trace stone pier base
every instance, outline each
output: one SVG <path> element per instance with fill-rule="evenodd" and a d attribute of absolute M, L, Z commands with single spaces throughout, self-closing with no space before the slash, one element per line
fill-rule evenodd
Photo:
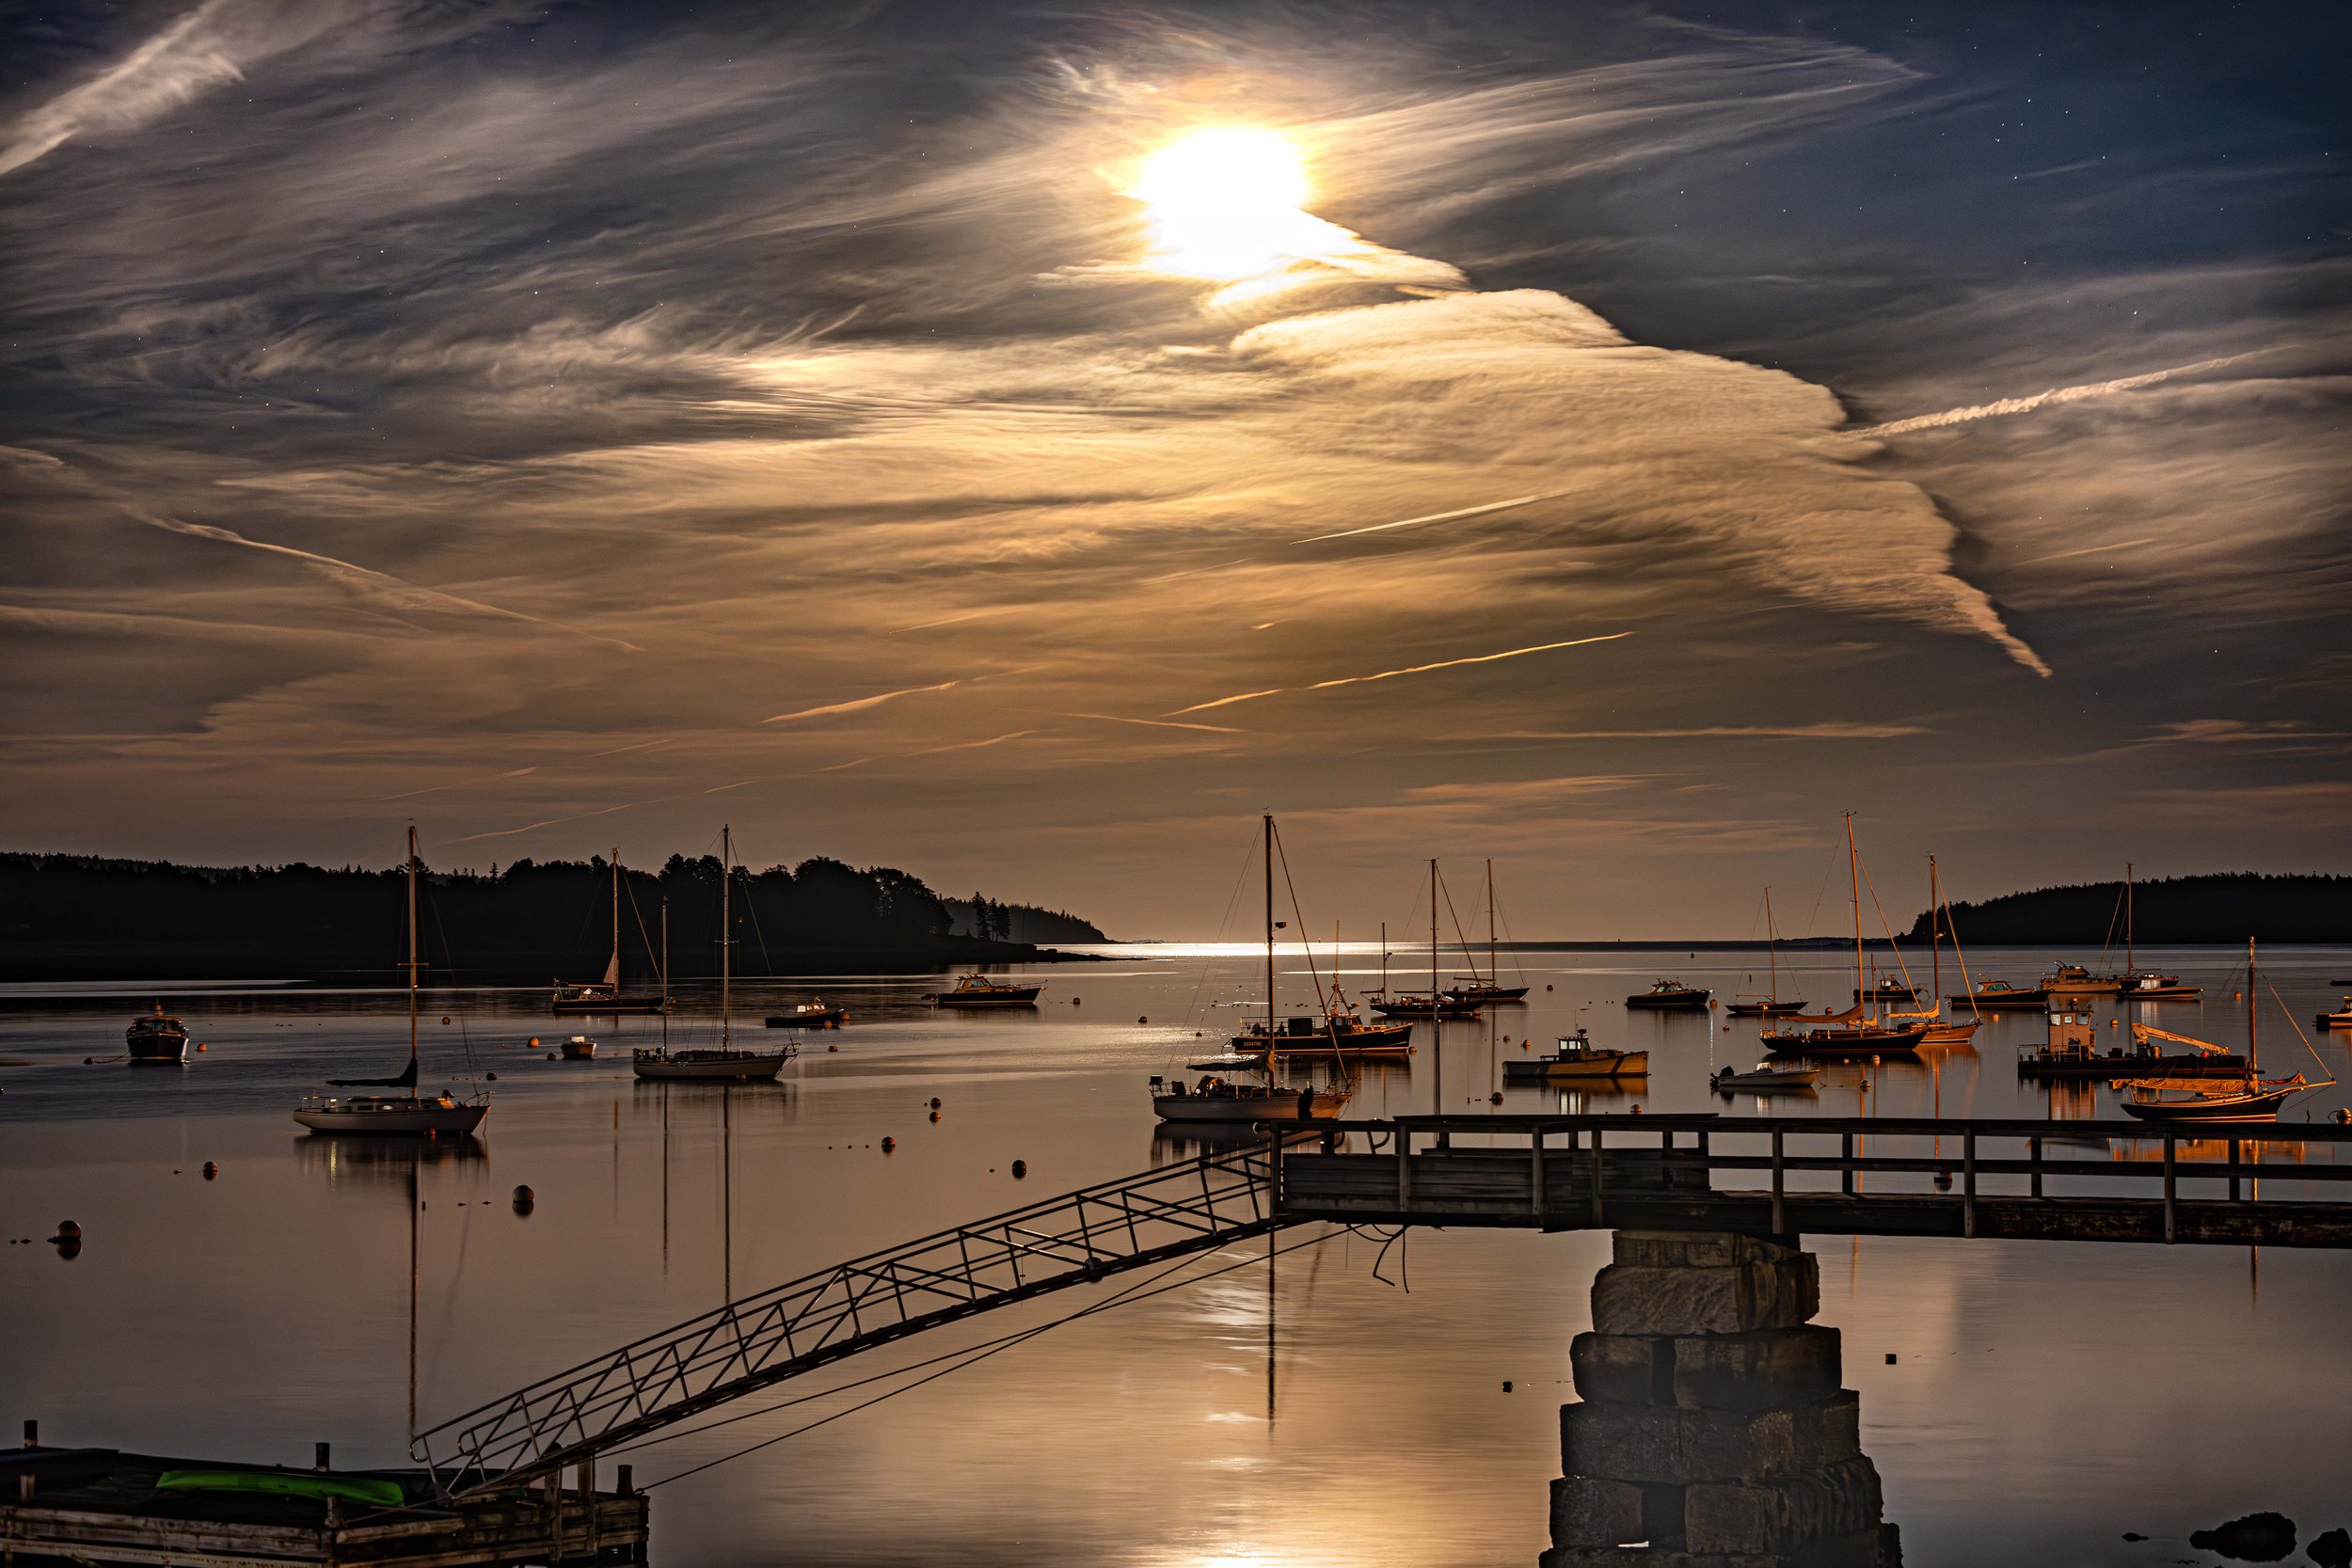
<path fill-rule="evenodd" d="M 1578 1401 L 1562 1407 L 1563 1478 L 1552 1484 L 1551 1544 L 1540 1568 L 1899 1568 L 1899 1531 L 1883 1521 L 1879 1476 L 1860 1449 L 1857 1395 L 1842 1388 L 1838 1331 L 1807 1323 L 1819 1307 L 1818 1262 L 1812 1254 L 1736 1233 L 1616 1232 L 1613 1259 L 1593 1285 L 1594 1331 L 1577 1336 L 1570 1352 Z"/>

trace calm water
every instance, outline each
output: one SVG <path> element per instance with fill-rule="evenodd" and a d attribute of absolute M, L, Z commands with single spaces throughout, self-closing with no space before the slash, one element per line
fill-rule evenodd
<path fill-rule="evenodd" d="M 856 1010 L 849 1028 L 812 1036 L 776 1086 L 638 1085 L 625 1057 L 659 1022 L 587 1021 L 607 1059 L 552 1064 L 524 1045 L 584 1026 L 541 1014 L 542 992 L 431 992 L 424 1045 L 428 1083 L 494 1069 L 495 1108 L 478 1141 L 425 1150 L 303 1136 L 285 1113 L 327 1072 L 397 1067 L 406 1031 L 399 995 L 230 985 L 163 991 L 209 1049 L 181 1071 L 115 1066 L 124 1022 L 152 996 L 0 990 L 0 1233 L 37 1238 L 72 1216 L 88 1240 L 70 1263 L 43 1244 L 0 1247 L 0 1421 L 39 1417 L 47 1440 L 295 1464 L 328 1438 L 341 1464 L 399 1463 L 411 1402 L 409 1245 L 417 1200 L 416 1410 L 428 1423 L 739 1294 L 885 1244 L 1178 1155 L 1153 1130 L 1144 1080 L 1215 1051 L 1259 987 L 1254 955 L 1163 949 L 1037 971 L 1049 986 L 1035 1013 L 937 1017 L 915 999 L 936 980 L 827 978 L 817 988 Z M 656 1493 L 659 1563 L 1530 1564 L 1544 1544 L 1569 1338 L 1582 1327 L 1607 1235 L 1420 1230 L 1390 1253 L 1343 1233 L 1265 1263 L 1266 1241 L 1188 1266 L 1199 1282 L 1089 1318 Z M 2352 1519 L 2344 1389 L 2352 1386 L 2352 1257 L 2327 1253 L 1820 1238 L 1824 1322 L 1842 1328 L 1866 1437 L 1911 1563 L 2172 1563 L 2186 1532 L 2261 1507 L 2284 1510 L 2310 1534 Z M 1708 1067 L 1755 1059 L 1753 1037 L 1704 1018 L 1629 1015 L 1617 1000 L 1664 973 L 1728 993 L 1763 988 L 1763 954 L 1529 956 L 1530 1006 L 1448 1029 L 1406 1066 L 1369 1073 L 1351 1113 L 1485 1109 L 1500 1056 L 1576 1027 L 1654 1053 L 1645 1092 L 1592 1105 L 1754 1113 L 1707 1092 Z M 2113 1115 L 2108 1090 L 2021 1088 L 2011 1062 L 2042 1028 L 2032 1015 L 1990 1022 L 1972 1048 L 1827 1074 L 1816 1098 L 1773 1105 L 1833 1114 Z M 641 1485 L 793 1430 L 896 1386 L 883 1381 L 631 1453 Z M 1011 1308 L 833 1369 L 813 1386 L 830 1389 L 1060 1317 L 1132 1280 Z M 2221 1044 L 2244 1039 L 2233 955 L 2205 949 L 2141 955 L 2215 989 L 2156 1021 Z M 2265 968 L 2306 1029 L 2352 952 L 2280 949 Z M 1808 954 L 1782 993 L 1841 1004 L 1851 973 Z M 2263 1018 L 2265 1065 L 2321 1076 L 2274 1006 Z M 2025 983 L 2064 954 L 1986 952 L 1971 969 Z M 739 1011 L 755 1022 L 808 984 L 743 986 Z M 2341 1087 L 2304 1097 L 2294 1117 L 2324 1118 L 2352 1098 Z M 696 994 L 673 1031 L 708 1037 L 708 999 Z M 2315 1041 L 2328 1070 L 2352 1080 L 2343 1035 Z M 1283 960 L 1285 1006 L 1312 993 L 1296 956 Z M 1559 1104 L 1552 1091 L 1512 1089 L 1506 1111 Z M 1376 959 L 1349 954 L 1349 986 L 1368 990 Z M 539 1196 L 527 1218 L 505 1201 L 518 1182 Z M 812 1392 L 789 1386 L 747 1411 Z"/>

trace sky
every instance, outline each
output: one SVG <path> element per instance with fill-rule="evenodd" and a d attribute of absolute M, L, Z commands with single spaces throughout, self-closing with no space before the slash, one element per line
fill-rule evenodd
<path fill-rule="evenodd" d="M 1931 852 L 1954 898 L 2135 873 L 2352 869 L 2352 478 L 2345 12 L 2319 6 L 1739 4 L 597 6 L 211 0 L 0 12 L 0 847 L 224 862 L 392 863 L 411 819 L 437 865 L 710 850 L 724 821 L 755 864 L 827 855 L 1083 913 L 1120 936 L 1246 934 L 1233 893 L 1263 811 L 1276 812 L 1309 928 L 1408 922 L 1432 855 L 1467 903 L 1489 856 L 1516 935 L 1588 939 L 1754 935 L 1768 885 L 1783 934 L 1844 928 L 1842 812 L 1896 925 L 1922 905 Z"/>

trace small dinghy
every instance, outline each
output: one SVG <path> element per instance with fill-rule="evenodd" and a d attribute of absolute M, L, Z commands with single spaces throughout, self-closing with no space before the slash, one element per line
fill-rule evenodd
<path fill-rule="evenodd" d="M 1781 1092 L 1811 1089 L 1820 1076 L 1820 1069 L 1781 1067 L 1766 1061 L 1742 1072 L 1727 1067 L 1717 1071 L 1710 1079 L 1710 1085 L 1717 1093 L 1727 1095 L 1742 1092 Z"/>

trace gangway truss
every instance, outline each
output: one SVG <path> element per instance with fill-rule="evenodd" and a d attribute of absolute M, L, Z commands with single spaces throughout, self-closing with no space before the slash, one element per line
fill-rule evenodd
<path fill-rule="evenodd" d="M 888 1248 L 746 1297 L 523 1388 L 414 1436 L 409 1449 L 446 1497 L 461 1497 L 507 1489 L 563 1469 L 740 1397 L 864 1351 L 959 1319 L 1272 1231 L 1295 1221 L 1275 1213 L 1276 1146 L 1269 1137 L 1057 1196 L 1018 1210 Z"/>

